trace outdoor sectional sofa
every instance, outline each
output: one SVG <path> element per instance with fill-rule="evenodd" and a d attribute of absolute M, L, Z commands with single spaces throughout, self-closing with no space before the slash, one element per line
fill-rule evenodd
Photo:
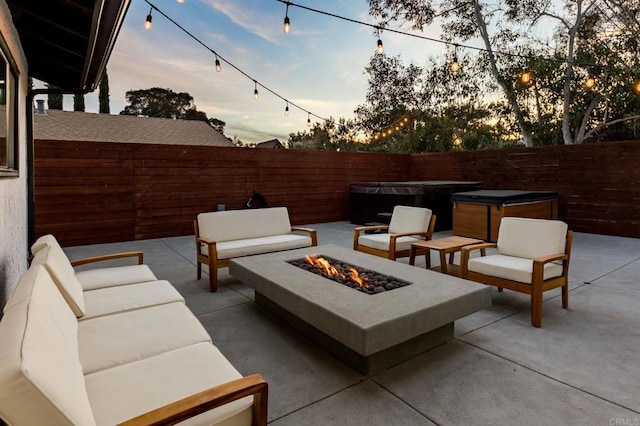
<path fill-rule="evenodd" d="M 40 239 L 32 246 L 33 258 L 30 268 L 24 273 L 5 307 L 0 327 L 0 418 L 10 425 L 40 424 L 107 425 L 121 424 L 169 424 L 186 419 L 192 424 L 262 424 L 267 424 L 267 384 L 259 374 L 243 377 L 220 352 L 198 320 L 186 306 L 182 297 L 169 282 L 157 279 L 142 262 L 142 253 L 125 254 L 139 257 L 139 265 L 104 268 L 76 273 L 64 252 L 51 235 Z"/>
<path fill-rule="evenodd" d="M 239 257 L 308 247 L 317 245 L 317 235 L 314 229 L 291 226 L 287 207 L 267 208 L 223 211 L 200 213 L 194 222 L 196 251 L 197 273 L 197 278 L 201 279 L 202 263 L 208 266 L 210 289 L 213 292 L 217 291 L 218 282 L 217 277 L 217 269 L 229 266 L 230 259 Z M 302 232 L 308 235 L 298 235 L 293 232 Z"/>

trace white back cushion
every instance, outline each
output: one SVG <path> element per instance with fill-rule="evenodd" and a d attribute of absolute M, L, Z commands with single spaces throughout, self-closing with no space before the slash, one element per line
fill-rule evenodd
<path fill-rule="evenodd" d="M 27 271 L 18 282 L 19 294 L 5 313 L 0 325 L 0 397 L 0 417 L 10 424 L 28 424 L 95 425 L 94 419 L 86 391 L 84 378 L 78 354 L 77 331 L 77 320 L 44 267 L 37 265 Z"/>
<path fill-rule="evenodd" d="M 551 220 L 510 217 L 506 217 L 501 220 L 497 243 L 497 250 L 499 254 L 530 259 L 548 255 L 564 253 L 565 249 L 568 226 L 563 221 Z"/>
<path fill-rule="evenodd" d="M 286 207 L 274 207 L 276 208 L 234 210 L 203 213 L 199 214 L 197 219 L 200 236 L 215 241 L 227 241 L 287 234 L 291 232 L 291 227 L 289 219 L 288 211 Z"/>
<path fill-rule="evenodd" d="M 83 316 L 85 311 L 83 290 L 81 285 L 75 276 L 75 272 L 69 260 L 63 250 L 58 246 L 51 246 L 40 249 L 35 255 L 31 265 L 44 265 L 56 284 L 60 292 L 69 305 L 72 310 L 77 317 Z"/>
<path fill-rule="evenodd" d="M 432 212 L 430 209 L 417 207 L 403 206 L 398 205 L 394 207 L 389 227 L 389 233 L 396 234 L 415 232 L 427 232 L 429 227 L 429 223 L 431 219 Z"/>
<path fill-rule="evenodd" d="M 35 256 L 36 252 L 43 248 L 53 246 L 61 247 L 53 235 L 47 234 L 40 237 L 32 244 L 31 249 L 31 253 Z"/>

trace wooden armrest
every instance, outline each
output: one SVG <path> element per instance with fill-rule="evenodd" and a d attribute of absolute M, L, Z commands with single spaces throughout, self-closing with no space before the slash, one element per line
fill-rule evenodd
<path fill-rule="evenodd" d="M 137 251 L 133 252 L 126 252 L 109 254 L 97 256 L 90 257 L 71 261 L 71 265 L 75 267 L 76 266 L 102 261 L 110 260 L 129 257 L 138 257 L 138 265 L 143 264 L 143 252 Z"/>
<path fill-rule="evenodd" d="M 365 226 L 357 227 L 353 230 L 359 232 L 371 230 L 388 230 L 389 226 L 387 225 L 375 225 L 371 226 Z"/>
<path fill-rule="evenodd" d="M 428 237 L 429 233 L 428 231 L 424 231 L 426 232 L 421 232 L 403 233 L 391 234 L 391 238 L 394 239 L 407 236 L 421 236 Z"/>
<path fill-rule="evenodd" d="M 474 244 L 462 247 L 461 251 L 469 253 L 469 252 L 477 250 L 485 250 L 489 248 L 495 248 L 497 247 L 497 243 L 482 243 L 478 244 Z"/>
<path fill-rule="evenodd" d="M 195 240 L 199 243 L 201 243 L 207 245 L 216 244 L 216 242 L 207 238 L 201 237 L 199 237 Z"/>
<path fill-rule="evenodd" d="M 552 254 L 554 255 L 550 255 L 544 256 L 534 259 L 534 264 L 536 263 L 540 264 L 544 264 L 555 261 L 568 259 L 568 255 L 566 254 Z"/>
<path fill-rule="evenodd" d="M 202 413 L 236 400 L 253 395 L 253 425 L 267 425 L 267 414 L 268 384 L 259 373 L 231 381 L 185 398 L 126 421 L 120 424 L 128 426 L 149 425 L 172 425 Z"/>
<path fill-rule="evenodd" d="M 296 231 L 303 232 L 307 232 L 312 240 L 312 246 L 317 246 L 317 231 L 314 229 L 296 226 L 295 227 L 291 227 L 292 231 Z"/>

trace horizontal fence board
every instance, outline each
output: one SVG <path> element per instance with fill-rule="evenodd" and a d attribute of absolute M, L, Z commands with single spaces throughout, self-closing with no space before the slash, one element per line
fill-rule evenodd
<path fill-rule="evenodd" d="M 88 244 L 193 234 L 192 222 L 199 212 L 212 211 L 221 203 L 229 210 L 242 208 L 254 191 L 261 193 L 270 206 L 287 206 L 293 224 L 317 223 L 346 219 L 349 215 L 349 184 L 355 182 L 423 180 L 449 180 L 480 181 L 485 189 L 553 190 L 559 192 L 559 214 L 575 231 L 640 237 L 640 167 L 640 145 L 637 141 L 599 144 L 459 152 L 429 153 L 413 155 L 292 150 L 244 149 L 231 147 L 174 146 L 73 141 L 35 141 L 35 234 L 54 233 L 64 245 Z"/>

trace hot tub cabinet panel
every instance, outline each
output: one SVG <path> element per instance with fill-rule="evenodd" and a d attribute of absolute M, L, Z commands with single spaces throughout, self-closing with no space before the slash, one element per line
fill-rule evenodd
<path fill-rule="evenodd" d="M 453 204 L 453 235 L 482 239 L 491 242 L 497 241 L 500 222 L 503 217 L 520 217 L 550 219 L 558 219 L 558 193 L 551 191 L 526 191 L 504 190 L 481 190 L 475 191 L 456 193 L 452 195 Z"/>
<path fill-rule="evenodd" d="M 359 182 L 350 184 L 349 217 L 351 223 L 364 224 L 380 220 L 378 214 L 383 213 L 390 213 L 396 205 L 403 205 L 430 208 L 437 217 L 435 228 L 436 231 L 452 229 L 452 205 L 451 194 L 455 192 L 476 190 L 482 188 L 481 182 L 456 181 L 406 181 L 402 182 Z"/>

